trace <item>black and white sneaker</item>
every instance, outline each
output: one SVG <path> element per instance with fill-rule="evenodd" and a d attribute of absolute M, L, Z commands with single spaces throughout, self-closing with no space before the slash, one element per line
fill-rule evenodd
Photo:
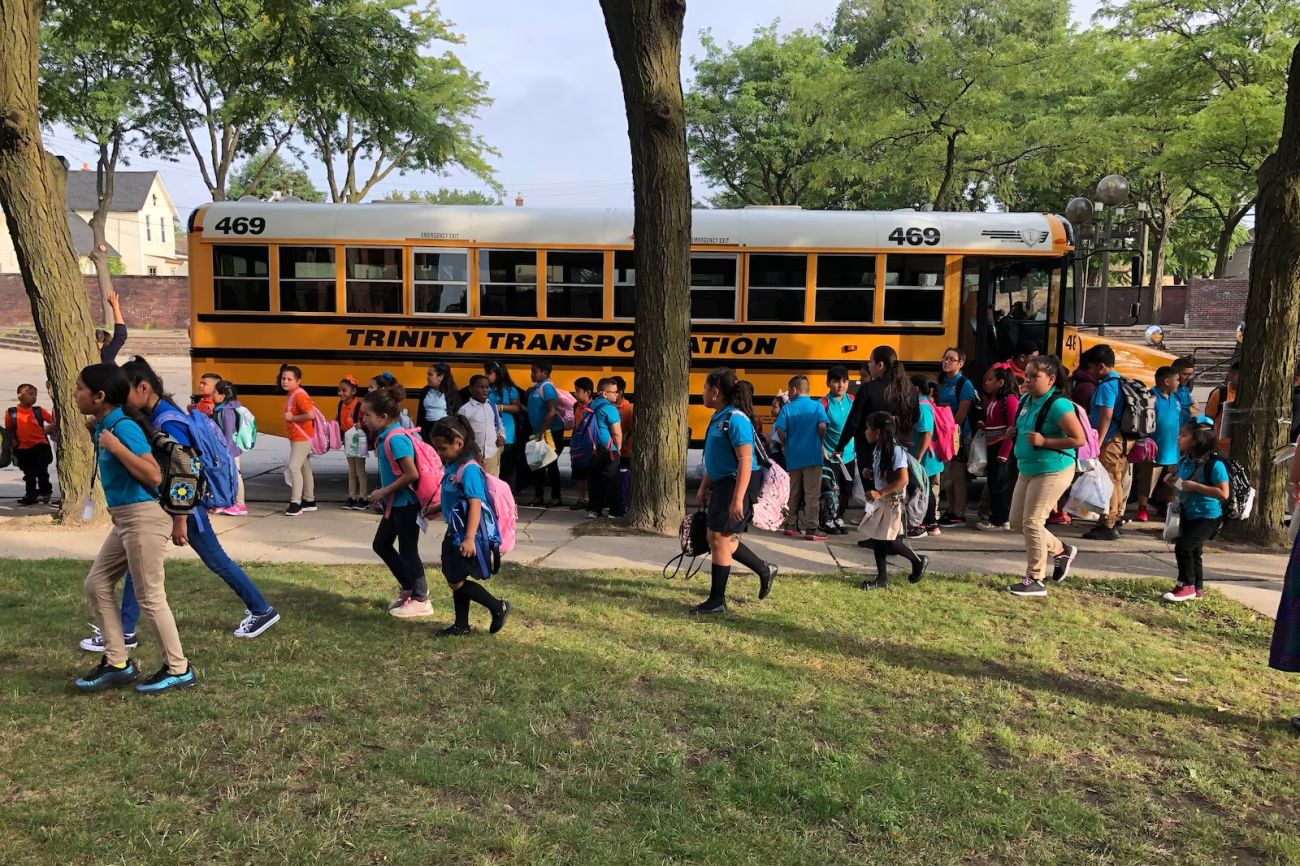
<path fill-rule="evenodd" d="M 491 615 L 491 624 L 489 630 L 489 634 L 495 634 L 499 632 L 505 624 L 511 609 L 510 603 L 505 600 L 501 600 L 501 610 Z"/>
<path fill-rule="evenodd" d="M 1073 563 L 1078 553 L 1077 547 L 1065 543 L 1063 552 L 1054 558 L 1054 565 L 1051 580 L 1055 583 L 1059 583 L 1066 579 L 1070 572 Z"/>
<path fill-rule="evenodd" d="M 865 590 L 871 590 L 886 589 L 890 586 L 888 578 L 878 578 L 873 580 L 863 581 L 859 588 Z"/>
<path fill-rule="evenodd" d="M 302 505 L 302 511 L 307 512 L 315 512 L 319 510 L 315 500 L 303 500 Z"/>
<path fill-rule="evenodd" d="M 88 652 L 104 653 L 106 649 L 105 641 L 102 632 L 98 626 L 91 624 L 93 635 L 80 641 L 80 648 Z M 135 632 L 124 634 L 126 649 L 134 649 L 138 647 L 138 640 Z"/>
<path fill-rule="evenodd" d="M 272 607 L 262 614 L 254 614 L 246 609 L 246 616 L 232 634 L 238 638 L 255 638 L 277 623 L 281 617 L 276 609 Z"/>
<path fill-rule="evenodd" d="M 284 516 L 289 517 L 297 517 L 302 515 L 303 511 L 303 506 L 299 503 L 295 503 L 291 502 L 284 513 Z"/>
<path fill-rule="evenodd" d="M 910 583 L 914 584 L 920 581 L 924 576 L 930 562 L 930 558 L 924 554 L 919 557 L 919 562 L 914 565 L 908 579 Z"/>
<path fill-rule="evenodd" d="M 1014 595 L 1024 597 L 1043 597 L 1047 595 L 1047 591 L 1042 581 L 1032 579 L 1027 577 L 1020 582 L 1009 586 L 1008 587 L 1009 592 Z"/>
<path fill-rule="evenodd" d="M 779 571 L 779 566 L 774 563 L 766 563 L 768 570 L 766 576 L 760 576 L 760 591 L 758 597 L 761 600 L 766 599 L 770 594 L 775 579 Z"/>
<path fill-rule="evenodd" d="M 437 630 L 434 633 L 435 638 L 458 637 L 468 636 L 471 632 L 471 627 L 467 625 L 464 626 L 453 624 Z"/>
<path fill-rule="evenodd" d="M 727 612 L 727 607 L 725 599 L 719 600 L 706 599 L 705 601 L 691 608 L 688 612 L 692 615 L 703 615 L 722 614 Z"/>

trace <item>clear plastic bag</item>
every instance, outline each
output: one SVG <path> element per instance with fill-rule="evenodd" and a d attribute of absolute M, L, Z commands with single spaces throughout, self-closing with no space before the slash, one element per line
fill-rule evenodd
<path fill-rule="evenodd" d="M 967 471 L 971 476 L 980 477 L 986 474 L 988 466 L 988 448 L 986 435 L 984 430 L 976 432 L 970 443 L 967 465 Z"/>

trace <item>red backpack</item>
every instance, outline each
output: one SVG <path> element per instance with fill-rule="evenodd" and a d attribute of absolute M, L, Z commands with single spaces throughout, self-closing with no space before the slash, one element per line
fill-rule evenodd
<path fill-rule="evenodd" d="M 931 442 L 931 448 L 935 457 L 945 464 L 953 460 L 960 447 L 960 428 L 956 425 L 954 416 L 949 405 L 931 402 L 934 420 L 934 429 Z"/>
<path fill-rule="evenodd" d="M 421 437 L 417 428 L 399 428 L 390 433 L 389 437 L 401 435 L 410 439 L 414 449 L 414 461 L 420 476 L 413 489 L 422 511 L 440 504 L 442 479 L 444 473 L 442 461 L 433 447 Z M 402 474 L 400 466 L 392 455 L 388 437 L 384 441 L 383 451 L 394 475 Z M 385 508 L 385 517 L 389 515 L 392 505 L 391 496 Z"/>

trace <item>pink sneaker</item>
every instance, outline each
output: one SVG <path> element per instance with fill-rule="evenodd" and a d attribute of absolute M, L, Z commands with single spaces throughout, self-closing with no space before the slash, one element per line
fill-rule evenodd
<path fill-rule="evenodd" d="M 229 516 L 247 516 L 249 512 L 245 504 L 236 504 L 235 505 L 221 509 L 220 513 Z"/>
<path fill-rule="evenodd" d="M 785 537 L 800 537 L 804 536 L 804 533 L 796 529 L 788 528 L 782 531 Z"/>
<path fill-rule="evenodd" d="M 1163 599 L 1172 602 L 1182 602 L 1190 600 L 1197 600 L 1203 598 L 1203 593 L 1196 590 L 1192 585 L 1180 584 L 1173 590 L 1164 594 Z"/>
<path fill-rule="evenodd" d="M 1139 508 L 1134 517 L 1135 522 L 1140 522 L 1142 523 L 1149 522 L 1150 518 L 1149 510 L 1146 508 Z"/>

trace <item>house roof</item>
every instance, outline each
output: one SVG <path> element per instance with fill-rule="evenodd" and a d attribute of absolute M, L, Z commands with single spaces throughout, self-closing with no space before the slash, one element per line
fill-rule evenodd
<path fill-rule="evenodd" d="M 158 171 L 129 171 L 117 170 L 115 174 L 113 198 L 109 209 L 114 212 L 137 212 L 143 208 L 158 175 Z M 67 188 L 66 203 L 73 211 L 94 211 L 97 205 L 97 173 L 93 170 L 83 171 L 69 171 L 67 175 Z"/>
<path fill-rule="evenodd" d="M 93 249 L 93 231 L 87 222 L 69 208 L 65 213 L 74 249 L 79 256 L 89 256 Z M 110 243 L 108 251 L 110 257 L 120 256 L 118 252 Z"/>

